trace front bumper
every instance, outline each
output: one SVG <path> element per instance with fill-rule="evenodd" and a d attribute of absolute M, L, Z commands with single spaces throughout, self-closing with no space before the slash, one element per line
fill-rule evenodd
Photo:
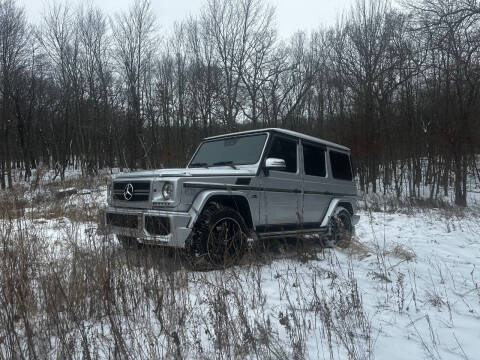
<path fill-rule="evenodd" d="M 111 234 L 135 237 L 141 243 L 156 245 L 160 245 L 184 248 L 186 240 L 191 232 L 191 228 L 188 227 L 191 217 L 189 213 L 144 209 L 134 209 L 107 207 L 102 210 L 100 217 L 101 226 L 103 234 Z M 147 224 L 152 218 L 162 218 L 162 222 L 168 225 L 161 235 L 152 232 L 152 227 Z M 123 222 L 124 218 L 129 220 Z"/>

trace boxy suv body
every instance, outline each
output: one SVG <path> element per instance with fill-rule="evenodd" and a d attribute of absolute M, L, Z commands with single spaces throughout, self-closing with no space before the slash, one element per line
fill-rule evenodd
<path fill-rule="evenodd" d="M 183 248 L 194 258 L 204 258 L 210 263 L 222 263 L 226 260 L 241 256 L 248 242 L 263 238 L 315 233 L 326 235 L 330 241 L 339 244 L 349 240 L 359 216 L 355 216 L 356 204 L 356 188 L 352 178 L 350 150 L 346 147 L 292 131 L 272 128 L 240 132 L 207 138 L 200 144 L 187 167 L 183 169 L 167 169 L 127 173 L 116 176 L 108 187 L 108 206 L 105 210 L 103 219 L 108 233 L 116 234 L 118 239 L 125 245 L 144 243 Z"/>

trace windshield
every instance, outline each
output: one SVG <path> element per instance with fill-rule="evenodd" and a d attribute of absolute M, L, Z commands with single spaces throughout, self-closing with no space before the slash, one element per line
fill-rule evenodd
<path fill-rule="evenodd" d="M 268 134 L 259 134 L 257 135 L 245 136 L 221 139 L 212 141 L 208 141 L 201 144 L 197 152 L 191 161 L 189 167 L 232 166 L 238 165 L 255 164 L 259 159 Z"/>

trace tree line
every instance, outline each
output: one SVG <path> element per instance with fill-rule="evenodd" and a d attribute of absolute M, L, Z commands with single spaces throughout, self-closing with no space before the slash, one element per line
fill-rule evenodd
<path fill-rule="evenodd" d="M 399 195 L 417 196 L 427 186 L 431 199 L 453 192 L 456 204 L 465 206 L 468 181 L 473 177 L 480 178 L 475 156 L 480 151 L 480 5 L 477 0 L 404 0 L 400 6 L 392 6 L 389 0 L 357 0 L 335 25 L 307 33 L 299 32 L 286 39 L 279 39 L 274 7 L 266 0 L 206 0 L 199 14 L 187 18 L 166 32 L 157 21 L 148 0 L 134 0 L 127 11 L 108 16 L 92 5 L 73 8 L 58 2 L 45 6 L 40 24 L 30 25 L 23 9 L 13 0 L 0 0 L 0 185 L 3 190 L 13 184 L 12 173 L 20 169 L 27 182 L 33 170 L 41 165 L 56 169 L 62 180 L 68 167 L 76 166 L 88 177 L 104 167 L 137 168 L 155 168 L 184 165 L 201 138 L 224 132 L 264 127 L 283 127 L 344 144 L 352 148 L 355 170 L 361 190 L 377 192 L 392 189 Z"/>

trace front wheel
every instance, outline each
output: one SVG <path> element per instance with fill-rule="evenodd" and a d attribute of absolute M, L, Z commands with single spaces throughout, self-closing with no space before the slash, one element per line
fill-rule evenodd
<path fill-rule="evenodd" d="M 337 246 L 341 248 L 346 248 L 350 245 L 352 237 L 353 231 L 353 227 L 352 222 L 351 215 L 349 211 L 342 207 L 337 207 L 334 213 L 331 217 L 329 223 L 329 232 L 328 239 L 331 246 Z"/>
<path fill-rule="evenodd" d="M 245 253 L 247 241 L 247 227 L 243 218 L 239 212 L 233 209 L 217 203 L 209 203 L 199 217 L 192 232 L 192 236 L 187 247 L 187 253 L 193 266 L 197 268 L 213 266 L 217 268 L 221 267 L 225 268 L 239 261 Z"/>

